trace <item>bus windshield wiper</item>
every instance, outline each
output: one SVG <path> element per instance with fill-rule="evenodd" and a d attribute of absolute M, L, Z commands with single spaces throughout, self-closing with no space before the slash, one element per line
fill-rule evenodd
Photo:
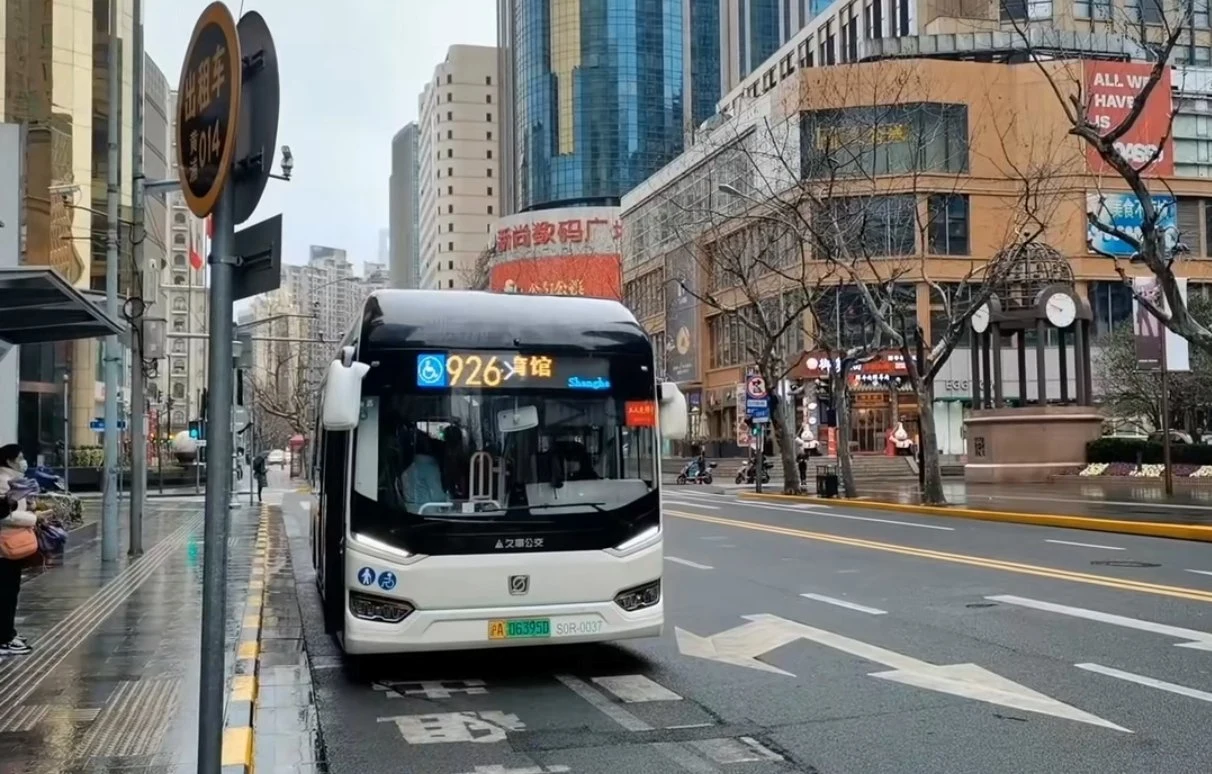
<path fill-rule="evenodd" d="M 504 522 L 512 524 L 549 524 L 551 520 L 518 520 L 509 518 L 504 515 L 495 517 L 485 517 L 481 516 L 473 517 L 447 516 L 421 516 L 422 520 L 427 523 L 476 524 L 498 524 Z"/>

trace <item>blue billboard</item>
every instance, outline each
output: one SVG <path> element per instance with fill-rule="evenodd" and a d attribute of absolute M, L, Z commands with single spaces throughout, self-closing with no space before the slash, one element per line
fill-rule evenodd
<path fill-rule="evenodd" d="M 1099 222 L 1137 239 L 1141 239 L 1141 227 L 1143 220 L 1143 209 L 1138 198 L 1132 193 L 1088 193 L 1087 198 L 1087 212 L 1095 215 Z M 1178 241 L 1177 204 L 1175 197 L 1166 195 L 1152 197 L 1155 210 L 1158 214 L 1157 227 L 1164 232 L 1167 249 L 1172 249 Z M 1117 237 L 1105 233 L 1089 223 L 1088 228 L 1088 241 L 1092 251 L 1117 256 L 1131 256 L 1135 251 L 1128 243 Z"/>

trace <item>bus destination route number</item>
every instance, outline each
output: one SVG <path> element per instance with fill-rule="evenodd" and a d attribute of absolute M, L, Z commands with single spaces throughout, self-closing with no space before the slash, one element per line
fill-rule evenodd
<path fill-rule="evenodd" d="M 586 358 L 557 358 L 553 356 L 507 352 L 447 352 L 443 353 L 418 353 L 416 364 L 416 383 L 418 388 L 433 389 L 462 388 L 488 389 L 509 388 L 557 388 L 600 390 L 609 389 L 608 367 L 605 361 Z"/>

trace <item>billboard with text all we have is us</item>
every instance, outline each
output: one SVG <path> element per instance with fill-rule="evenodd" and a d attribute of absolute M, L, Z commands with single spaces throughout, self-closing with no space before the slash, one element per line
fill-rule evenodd
<path fill-rule="evenodd" d="M 1152 89 L 1144 106 L 1126 132 L 1114 141 L 1114 146 L 1126 161 L 1147 176 L 1166 177 L 1174 175 L 1174 150 L 1170 130 L 1172 111 L 1171 84 L 1171 67 L 1165 66 Z M 1084 64 L 1084 103 L 1087 119 L 1104 137 L 1121 125 L 1131 113 L 1150 81 L 1153 68 L 1151 63 L 1086 60 Z M 1091 173 L 1116 175 L 1103 160 L 1095 148 L 1087 143 L 1086 154 Z"/>

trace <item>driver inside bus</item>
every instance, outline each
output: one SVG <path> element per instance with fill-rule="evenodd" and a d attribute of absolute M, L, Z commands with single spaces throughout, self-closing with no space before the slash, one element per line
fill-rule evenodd
<path fill-rule="evenodd" d="M 401 475 L 401 487 L 403 491 L 405 508 L 411 513 L 419 513 L 422 506 L 427 503 L 450 503 L 450 497 L 443 487 L 441 467 L 438 460 L 438 455 L 433 448 L 434 442 L 428 434 L 414 429 L 414 456 Z"/>

